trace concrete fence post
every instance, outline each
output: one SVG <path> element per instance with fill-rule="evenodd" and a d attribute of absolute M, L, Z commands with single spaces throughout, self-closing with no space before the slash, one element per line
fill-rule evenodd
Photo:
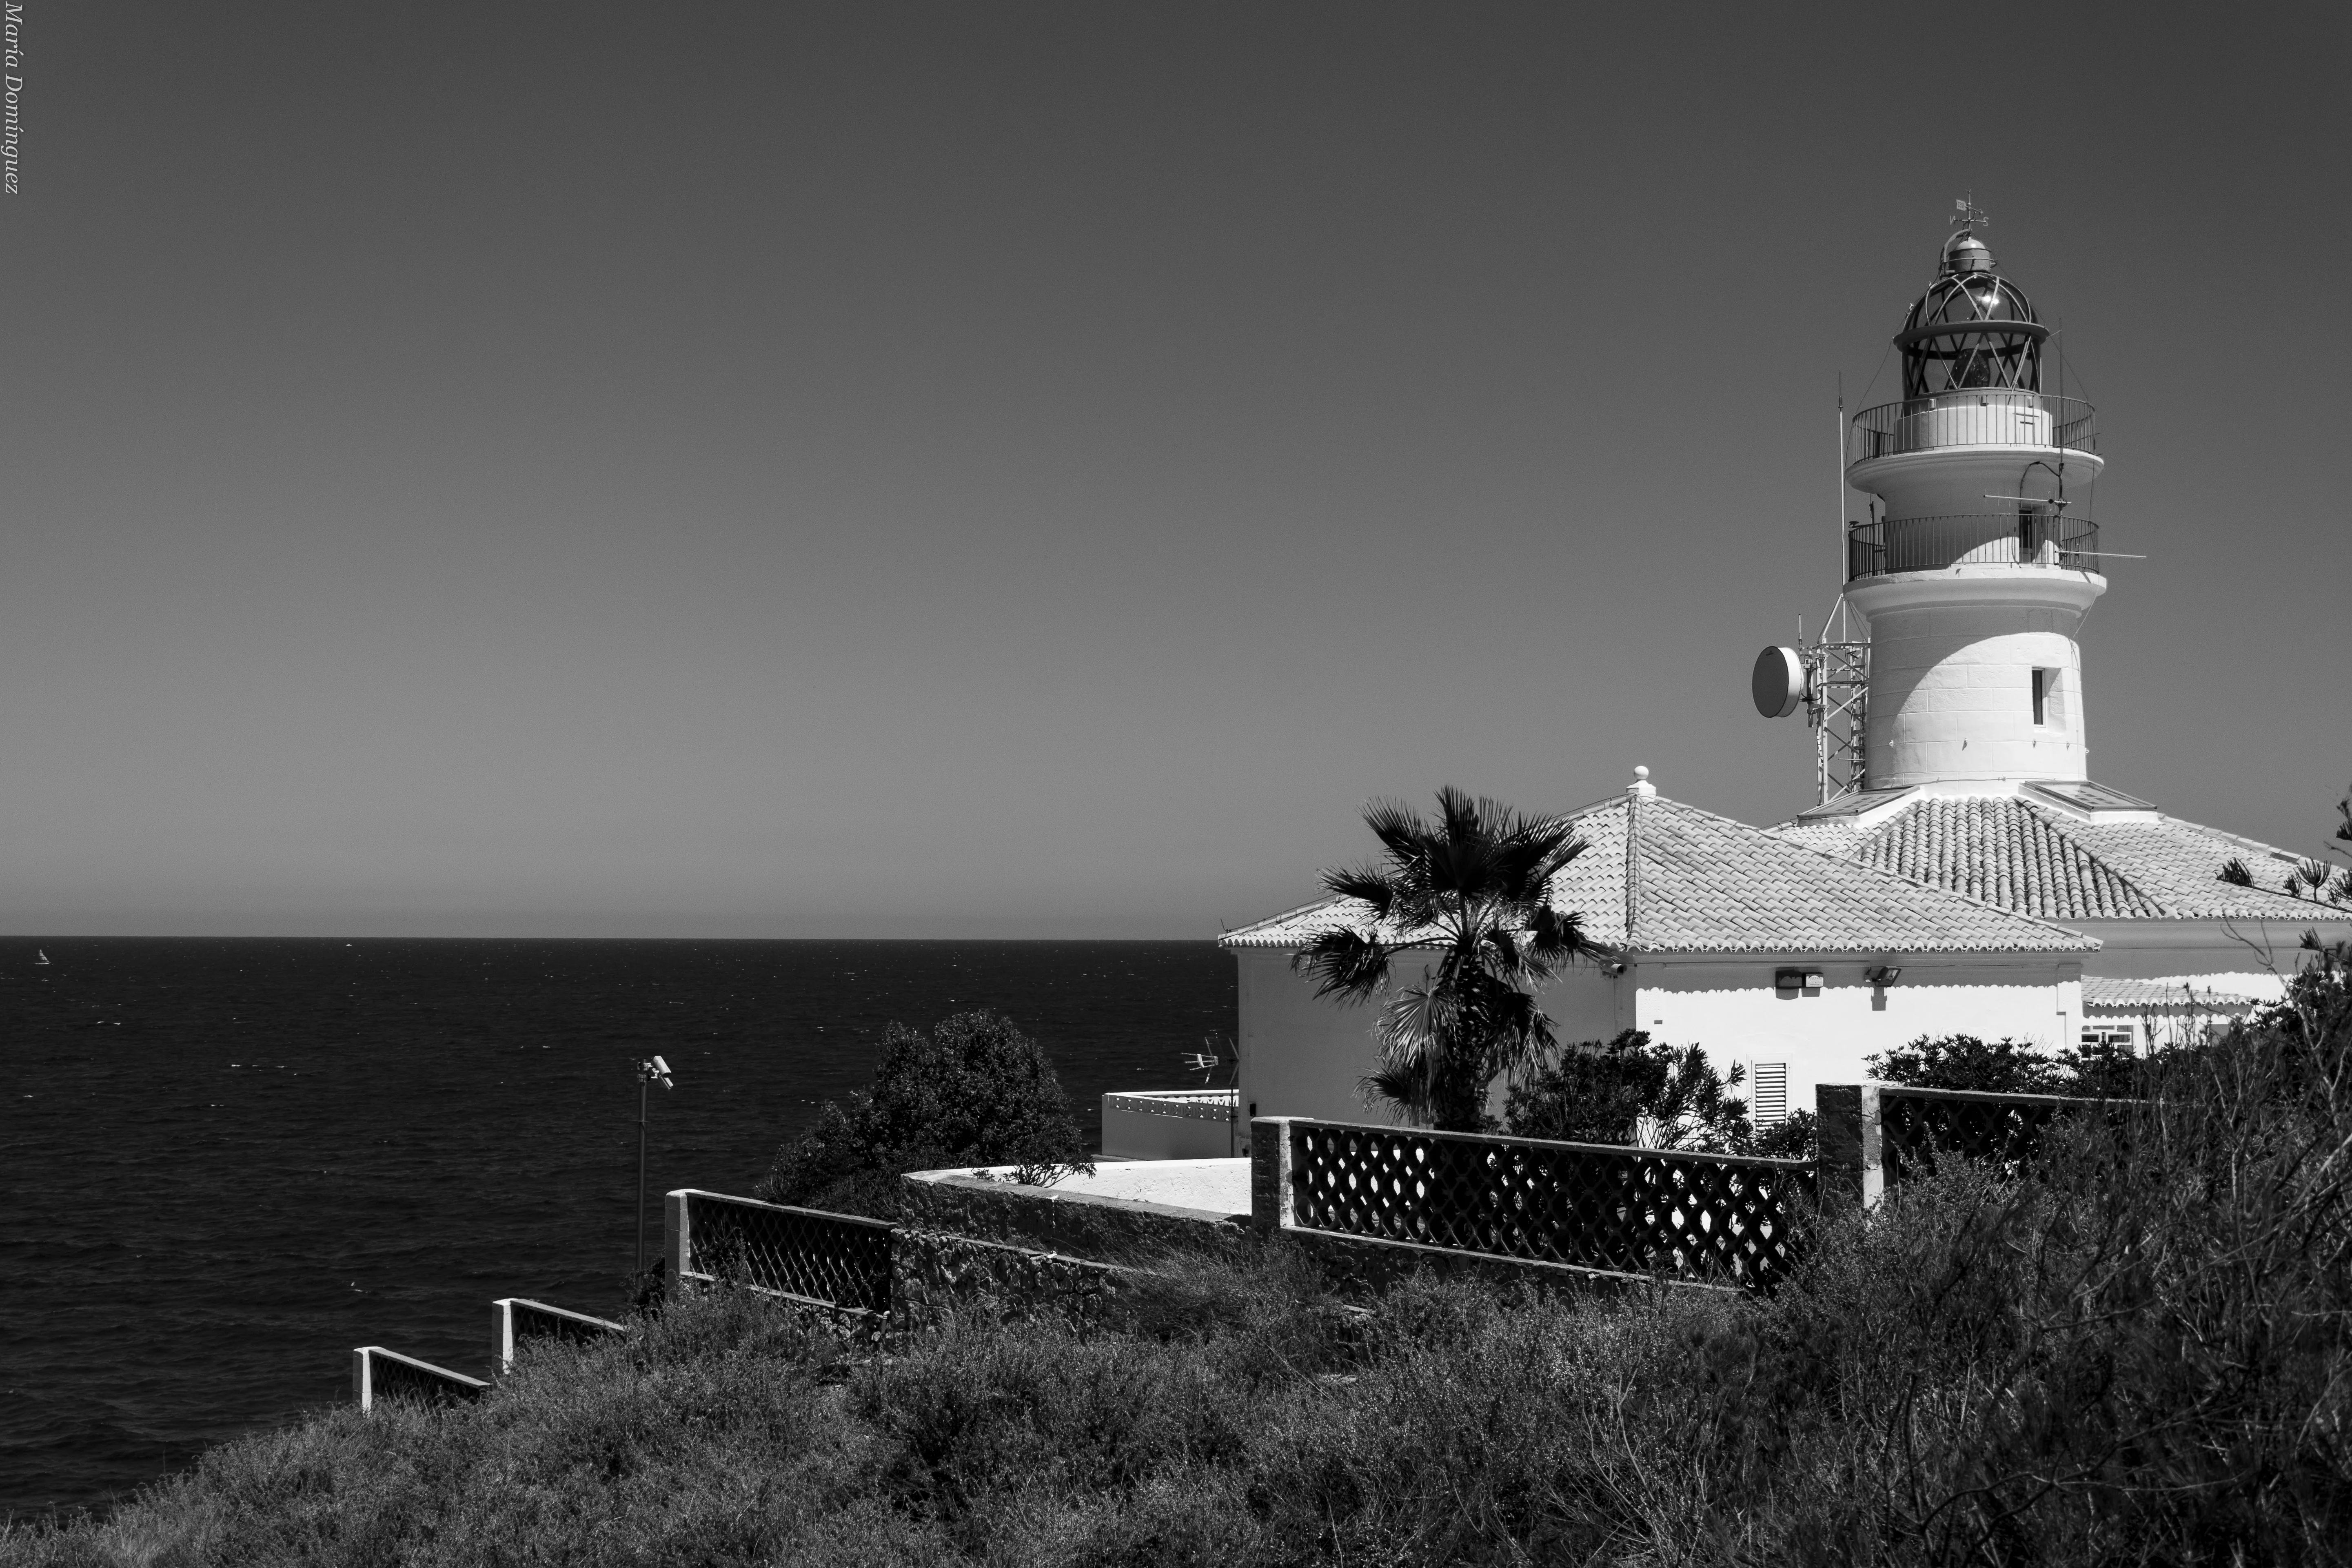
<path fill-rule="evenodd" d="M 665 1222 L 664 1256 L 667 1262 L 668 1289 L 672 1299 L 681 1299 L 685 1293 L 687 1272 L 691 1245 L 688 1204 L 690 1188 L 669 1191 L 665 1196 Z"/>
<path fill-rule="evenodd" d="M 1852 1207 L 1876 1208 L 1885 1196 L 1885 1179 L 1881 1085 L 1868 1082 L 1857 1085 L 1822 1084 L 1816 1087 L 1816 1112 L 1818 1126 L 1820 1197 L 1825 1208 Z"/>
<path fill-rule="evenodd" d="M 1818 1197 L 1824 1210 L 1846 1209 L 1863 1203 L 1864 1187 L 1862 1124 L 1862 1088 L 1858 1085 L 1824 1083 L 1816 1086 Z"/>
<path fill-rule="evenodd" d="M 1862 1200 L 1865 1210 L 1877 1207 L 1885 1196 L 1885 1176 L 1881 1093 L 1879 1085 L 1866 1082 L 1860 1087 L 1860 1124 L 1862 1156 Z"/>
<path fill-rule="evenodd" d="M 1251 1208 L 1253 1227 L 1259 1235 L 1268 1235 L 1292 1226 L 1294 1215 L 1291 1184 L 1291 1118 L 1253 1118 L 1250 1122 Z"/>
<path fill-rule="evenodd" d="M 491 1304 L 493 1318 L 493 1363 L 502 1376 L 513 1372 L 515 1357 L 514 1298 L 495 1300 Z"/>

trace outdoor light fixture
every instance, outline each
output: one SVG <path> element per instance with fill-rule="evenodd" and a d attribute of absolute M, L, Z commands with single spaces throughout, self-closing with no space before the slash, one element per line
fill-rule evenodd
<path fill-rule="evenodd" d="M 1868 968 L 1865 973 L 1865 978 L 1874 985 L 1882 987 L 1895 984 L 1903 973 L 1899 966 L 1878 965 Z"/>
<path fill-rule="evenodd" d="M 644 1257 L 646 1231 L 646 1126 L 647 1091 L 651 1083 L 657 1082 L 667 1090 L 674 1087 L 669 1068 L 661 1056 L 656 1055 L 637 1061 L 636 1075 L 640 1087 L 638 1216 L 635 1273 L 641 1282 L 645 1270 Z"/>

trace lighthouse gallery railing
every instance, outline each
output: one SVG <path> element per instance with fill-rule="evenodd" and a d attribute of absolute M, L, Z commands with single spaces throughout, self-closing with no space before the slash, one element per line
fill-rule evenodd
<path fill-rule="evenodd" d="M 1857 414 L 1853 419 L 1848 458 L 1853 463 L 1906 453 L 1967 447 L 2013 447 L 2096 451 L 2095 408 L 2082 400 L 2028 391 L 1988 387 L 1953 391 L 1878 405 Z"/>
<path fill-rule="evenodd" d="M 1897 573 L 1941 570 L 1957 565 L 2045 565 L 2071 571 L 2100 571 L 2098 524 L 2090 519 L 2047 513 L 2021 515 L 2012 511 L 1887 520 L 1850 525 L 1848 545 L 1848 581 Z"/>

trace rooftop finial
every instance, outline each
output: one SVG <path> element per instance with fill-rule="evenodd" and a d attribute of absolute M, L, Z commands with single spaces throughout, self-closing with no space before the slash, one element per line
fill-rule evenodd
<path fill-rule="evenodd" d="M 1971 195 L 1956 199 L 1953 226 L 1942 248 L 1942 264 L 1945 274 L 1972 274 L 1990 272 L 1995 267 L 1990 247 L 1975 232 L 1977 228 L 1990 225 L 1990 218 L 1975 205 Z"/>
<path fill-rule="evenodd" d="M 1650 771 L 1645 765 L 1637 765 L 1634 771 L 1634 782 L 1629 786 L 1628 795 L 1639 797 L 1651 797 L 1655 795 L 1657 790 L 1648 782 Z"/>

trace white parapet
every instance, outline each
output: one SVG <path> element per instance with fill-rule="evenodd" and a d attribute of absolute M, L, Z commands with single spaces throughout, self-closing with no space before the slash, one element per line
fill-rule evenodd
<path fill-rule="evenodd" d="M 1237 1089 L 1183 1089 L 1108 1093 L 1101 1098 L 1102 1153 L 1108 1158 L 1139 1160 L 1191 1160 L 1236 1158 L 1241 1142 Z"/>

